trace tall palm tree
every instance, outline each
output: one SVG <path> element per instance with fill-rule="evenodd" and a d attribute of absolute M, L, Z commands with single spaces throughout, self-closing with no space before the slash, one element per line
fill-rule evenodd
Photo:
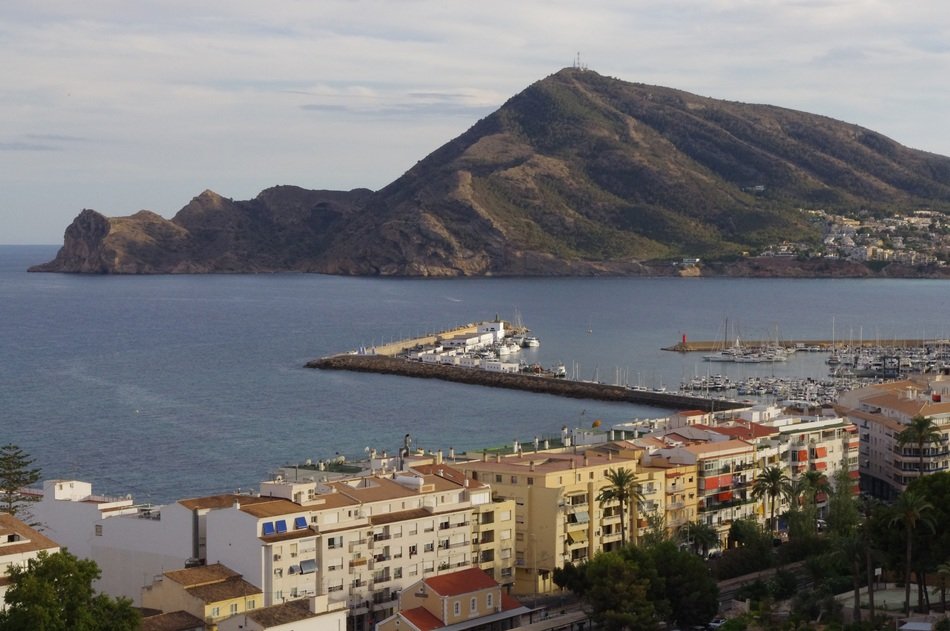
<path fill-rule="evenodd" d="M 637 487 L 635 471 L 622 467 L 608 469 L 605 475 L 608 483 L 599 493 L 596 499 L 601 506 L 610 502 L 617 502 L 619 506 L 621 525 L 621 544 L 626 545 L 626 521 L 625 512 L 628 505 L 632 502 L 634 506 L 634 518 L 637 504 L 643 501 L 643 496 Z M 636 534 L 633 541 L 636 543 Z"/>
<path fill-rule="evenodd" d="M 889 522 L 890 525 L 900 525 L 905 529 L 906 535 L 905 568 L 905 600 L 904 613 L 908 615 L 910 608 L 910 582 L 912 563 L 912 545 L 914 530 L 921 524 L 928 526 L 931 531 L 935 528 L 931 514 L 934 508 L 922 494 L 912 491 L 904 491 L 897 499 L 891 508 L 892 512 Z"/>
<path fill-rule="evenodd" d="M 715 545 L 720 543 L 719 535 L 716 529 L 712 526 L 700 520 L 693 522 L 688 522 L 680 527 L 679 534 L 682 541 L 690 545 L 697 554 L 707 555 L 710 549 Z"/>
<path fill-rule="evenodd" d="M 817 503 L 817 494 L 828 489 L 828 480 L 825 474 L 820 471 L 814 470 L 810 470 L 803 473 L 800 479 L 805 489 L 805 495 L 813 514 L 809 516 L 814 519 L 814 523 L 810 525 L 813 531 L 817 532 L 818 525 L 817 518 L 819 517 Z"/>
<path fill-rule="evenodd" d="M 918 415 L 912 418 L 908 426 L 898 434 L 897 439 L 898 445 L 902 448 L 908 444 L 912 444 L 917 446 L 919 456 L 918 477 L 924 476 L 924 446 L 930 444 L 939 444 L 943 439 L 943 435 L 931 418 Z"/>
<path fill-rule="evenodd" d="M 788 497 L 790 492 L 790 480 L 782 468 L 776 464 L 765 469 L 755 478 L 752 488 L 752 496 L 755 498 L 763 498 L 769 496 L 771 503 L 771 527 L 773 534 L 777 529 L 777 524 L 775 520 L 776 504 L 779 497 Z"/>

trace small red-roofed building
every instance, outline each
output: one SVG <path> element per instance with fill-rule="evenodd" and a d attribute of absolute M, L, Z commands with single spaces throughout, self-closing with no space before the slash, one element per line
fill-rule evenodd
<path fill-rule="evenodd" d="M 530 611 L 514 598 L 504 593 L 500 585 L 485 572 L 476 567 L 454 572 L 425 578 L 409 586 L 400 594 L 398 610 L 395 614 L 379 622 L 376 626 L 376 631 L 433 631 L 450 626 L 453 631 L 478 631 L 482 630 L 503 631 L 521 626 L 522 616 Z"/>
<path fill-rule="evenodd" d="M 346 610 L 342 602 L 334 603 L 328 600 L 326 595 L 289 601 L 281 604 L 248 611 L 221 621 L 217 626 L 218 631 L 345 631 L 347 625 Z"/>
<path fill-rule="evenodd" d="M 152 615 L 144 615 L 140 627 L 140 631 L 206 631 L 206 626 L 203 620 L 185 611 L 176 611 L 167 613 L 160 613 Z"/>
<path fill-rule="evenodd" d="M 11 566 L 26 567 L 28 561 L 36 558 L 42 551 L 52 554 L 61 550 L 58 544 L 29 526 L 15 517 L 6 513 L 0 513 L 0 610 L 5 609 L 4 597 L 10 583 L 7 573 Z"/>

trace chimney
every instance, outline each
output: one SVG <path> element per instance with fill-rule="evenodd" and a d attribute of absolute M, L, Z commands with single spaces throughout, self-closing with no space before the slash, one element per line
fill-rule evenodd
<path fill-rule="evenodd" d="M 612 459 L 612 452 L 607 452 L 607 457 L 608 461 L 611 461 Z"/>
<path fill-rule="evenodd" d="M 583 457 L 583 462 L 585 467 L 588 466 L 589 466 L 589 459 L 587 454 L 585 453 Z"/>
<path fill-rule="evenodd" d="M 529 471 L 532 472 L 535 470 L 535 461 L 533 460 L 532 459 L 529 463 Z"/>
<path fill-rule="evenodd" d="M 571 469 L 574 470 L 576 469 L 576 461 L 573 457 L 570 462 L 571 466 Z"/>
<path fill-rule="evenodd" d="M 495 456 L 495 461 L 496 463 L 500 463 L 501 461 L 501 455 L 500 453 L 496 453 Z"/>
<path fill-rule="evenodd" d="M 436 454 L 435 462 L 437 465 L 441 465 L 443 461 L 443 453 L 441 449 L 439 449 Z"/>
<path fill-rule="evenodd" d="M 482 460 L 483 462 L 487 462 L 488 458 L 487 451 L 487 449 L 483 449 Z"/>

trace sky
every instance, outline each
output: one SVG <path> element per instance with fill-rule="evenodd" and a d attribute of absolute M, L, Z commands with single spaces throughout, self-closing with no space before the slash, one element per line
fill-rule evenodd
<path fill-rule="evenodd" d="M 910 147 L 950 156 L 950 4 L 944 0 L 573 0 L 201 0 L 34 0 L 4 4 L 0 25 L 0 244 L 61 244 L 65 228 L 84 207 L 117 217 L 148 209 L 168 218 L 207 188 L 232 199 L 250 199 L 271 185 L 290 184 L 312 189 L 381 188 L 532 83 L 573 64 L 577 54 L 592 71 L 627 81 L 660 85 L 727 100 L 770 104 L 821 114 L 870 128 Z"/>

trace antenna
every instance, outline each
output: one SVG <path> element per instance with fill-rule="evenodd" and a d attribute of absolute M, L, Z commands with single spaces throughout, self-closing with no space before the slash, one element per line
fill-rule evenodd
<path fill-rule="evenodd" d="M 579 70 L 583 71 L 588 69 L 587 66 L 582 63 L 581 58 L 581 54 L 579 50 L 576 54 L 573 64 L 573 68 Z"/>

